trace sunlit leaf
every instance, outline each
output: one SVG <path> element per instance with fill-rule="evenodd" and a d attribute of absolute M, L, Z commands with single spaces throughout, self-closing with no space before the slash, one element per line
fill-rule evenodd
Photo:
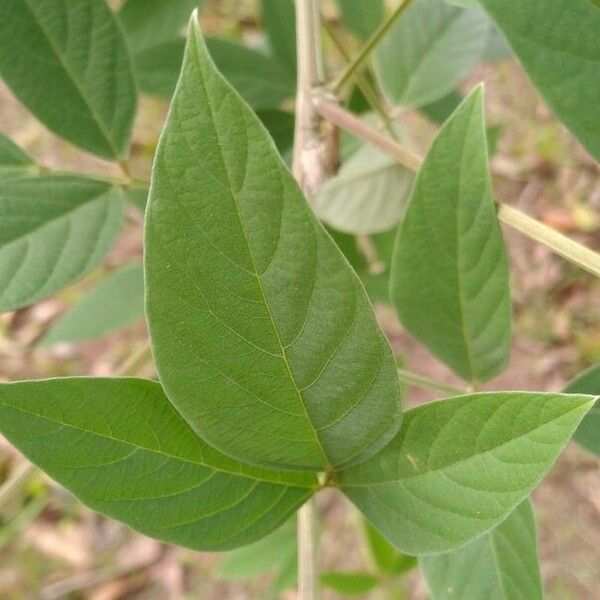
<path fill-rule="evenodd" d="M 454 600 L 458 599 L 471 600 L 542 600 L 543 596 L 538 563 L 535 521 L 530 503 L 526 500 L 517 507 L 506 520 L 492 530 L 461 548 L 450 553 L 422 557 L 419 561 L 432 595 L 432 600 Z"/>
<path fill-rule="evenodd" d="M 93 509 L 124 522 L 142 533 L 170 543 L 201 550 L 224 550 L 253 542 L 278 527 L 313 493 L 316 478 L 308 474 L 284 473 L 253 468 L 229 459 L 208 446 L 197 437 L 169 402 L 158 383 L 139 379 L 123 378 L 67 378 L 0 384 L 0 431 L 31 460 Z"/>
<path fill-rule="evenodd" d="M 3 0 L 0 4 L 0 76 L 29 110 L 53 132 L 86 150 L 107 158 L 118 158 L 126 155 L 136 108 L 136 92 L 127 45 L 117 22 L 104 0 L 79 0 L 75 1 L 51 0 L 32 2 L 28 0 Z"/>
<path fill-rule="evenodd" d="M 349 233 L 374 233 L 388 230 L 398 223 L 404 213 L 414 178 L 413 172 L 369 145 L 362 145 L 342 166 L 339 172 L 324 185 L 318 193 L 313 205 L 316 214 L 324 222 L 341 231 Z"/>
<path fill-rule="evenodd" d="M 144 296 L 143 273 L 141 265 L 133 264 L 121 268 L 107 276 L 74 304 L 57 322 L 41 340 L 40 345 L 48 346 L 61 342 L 78 342 L 97 338 L 111 332 L 116 331 L 142 319 L 144 314 Z"/>
<path fill-rule="evenodd" d="M 360 462 L 385 445 L 399 428 L 400 393 L 393 357 L 387 341 L 378 328 L 363 286 L 322 226 L 317 221 L 262 125 L 215 68 L 193 19 L 182 74 L 156 156 L 146 224 L 145 250 L 148 318 L 159 375 L 172 402 L 202 438 L 222 451 L 250 463 L 317 470 Z"/>
<path fill-rule="evenodd" d="M 6 311 L 30 304 L 53 294 L 82 277 L 98 266 L 113 244 L 121 228 L 122 216 L 122 194 L 106 183 L 69 175 L 54 175 L 0 182 L 0 311 Z"/>
<path fill-rule="evenodd" d="M 461 396 L 423 405 L 406 412 L 399 435 L 375 457 L 360 465 L 336 474 L 336 480 L 341 489 L 387 539 L 403 552 L 415 555 L 449 551 L 490 530 L 504 520 L 538 483 L 553 463 L 594 400 L 591 396 L 518 392 L 493 392 Z"/>
<path fill-rule="evenodd" d="M 478 88 L 464 101 L 439 132 L 415 181 L 406 214 L 398 233 L 391 270 L 390 294 L 402 322 L 409 331 L 466 381 L 483 382 L 500 372 L 508 361 L 511 333 L 511 312 L 507 257 L 494 205 L 488 168 L 488 152 L 484 126 L 482 89 Z"/>
<path fill-rule="evenodd" d="M 332 589 L 341 594 L 349 596 L 360 595 L 365 594 L 377 586 L 378 581 L 377 577 L 369 573 L 365 572 L 335 571 L 327 571 L 320 574 L 320 581 L 323 586 Z"/>

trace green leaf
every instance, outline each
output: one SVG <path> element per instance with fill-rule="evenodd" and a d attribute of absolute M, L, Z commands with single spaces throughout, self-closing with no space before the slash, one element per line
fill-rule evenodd
<path fill-rule="evenodd" d="M 383 0 L 369 0 L 368 2 L 352 0 L 337 0 L 340 9 L 343 22 L 349 30 L 360 38 L 364 40 L 368 39 L 378 27 L 383 20 L 385 13 L 385 8 Z"/>
<path fill-rule="evenodd" d="M 37 174 L 38 170 L 36 162 L 18 146 L 7 137 L 0 133 L 0 182 L 5 180 L 19 178 L 25 176 Z"/>
<path fill-rule="evenodd" d="M 450 551 L 490 530 L 505 519 L 539 482 L 553 463 L 594 400 L 592 396 L 521 392 L 493 392 L 461 396 L 423 405 L 404 413 L 403 425 L 398 436 L 375 457 L 364 463 L 335 475 L 341 489 L 387 539 L 403 552 L 416 555 Z"/>
<path fill-rule="evenodd" d="M 296 69 L 296 49 L 295 10 L 293 0 L 262 0 L 262 18 L 272 55 L 286 71 L 290 75 L 295 77 Z"/>
<path fill-rule="evenodd" d="M 600 12 L 587 0 L 569 0 L 567 10 L 562 0 L 518 0 L 509 3 L 504 0 L 479 0 L 508 40 L 509 44 L 549 106 L 596 159 L 600 161 L 600 104 L 598 90 L 600 78 L 600 69 L 598 33 L 600 29 Z"/>
<path fill-rule="evenodd" d="M 363 519 L 364 532 L 370 555 L 378 570 L 383 573 L 391 575 L 399 575 L 408 571 L 417 565 L 417 557 L 404 555 L 400 553 L 367 521 Z"/>
<path fill-rule="evenodd" d="M 257 115 L 270 134 L 279 152 L 284 159 L 289 156 L 293 146 L 294 128 L 295 119 L 293 114 L 291 113 L 275 109 L 266 109 L 268 110 L 257 111 Z"/>
<path fill-rule="evenodd" d="M 148 189 L 140 188 L 131 188 L 125 192 L 126 200 L 136 207 L 144 214 L 147 202 L 148 194 Z"/>
<path fill-rule="evenodd" d="M 462 95 L 457 90 L 453 90 L 448 94 L 431 103 L 421 107 L 421 111 L 431 120 L 437 123 L 441 124 L 447 120 L 460 104 L 463 99 Z"/>
<path fill-rule="evenodd" d="M 543 594 L 538 563 L 536 532 L 534 516 L 530 503 L 526 500 L 519 505 L 506 520 L 486 534 L 480 537 L 461 548 L 450 553 L 423 557 L 419 561 L 434 600 L 462 599 L 467 600 L 542 600 Z"/>
<path fill-rule="evenodd" d="M 248 103 L 255 109 L 267 109 L 278 108 L 283 101 L 294 96 L 295 92 L 295 80 L 293 74 L 287 72 L 274 60 L 258 51 L 249 48 L 241 44 L 218 38 L 210 38 L 205 40 L 212 58 L 220 72 Z"/>
<path fill-rule="evenodd" d="M 57 322 L 41 340 L 40 346 L 48 346 L 61 342 L 79 342 L 100 337 L 106 334 L 123 328 L 143 318 L 144 314 L 144 290 L 142 265 L 132 264 L 121 268 L 110 274 L 75 303 Z"/>
<path fill-rule="evenodd" d="M 220 563 L 217 569 L 217 574 L 221 579 L 232 580 L 244 580 L 255 576 L 267 571 L 276 571 L 286 566 L 290 560 L 297 561 L 297 539 L 295 522 L 292 521 L 253 544 L 236 549 L 228 553 Z"/>
<path fill-rule="evenodd" d="M 388 230 L 398 223 L 403 216 L 414 177 L 413 172 L 402 166 L 385 154 L 369 145 L 364 145 L 342 165 L 339 172 L 324 185 L 316 196 L 313 207 L 318 217 L 324 222 L 340 231 L 348 233 L 374 233 Z"/>
<path fill-rule="evenodd" d="M 511 331 L 511 310 L 507 258 L 492 196 L 483 113 L 483 92 L 480 86 L 463 102 L 439 132 L 417 177 L 406 214 L 398 233 L 391 270 L 390 295 L 405 327 L 460 376 L 470 382 L 483 382 L 502 371 L 508 360 Z"/>
<path fill-rule="evenodd" d="M 314 215 L 261 123 L 219 73 L 210 59 L 196 23 L 193 19 L 182 74 L 157 152 L 146 219 L 145 250 L 148 319 L 159 376 L 172 402 L 201 437 L 223 452 L 250 463 L 314 470 L 360 462 L 383 447 L 398 430 L 400 414 L 400 390 L 391 349 L 380 330 L 360 281 Z"/>
<path fill-rule="evenodd" d="M 126 155 L 136 109 L 136 92 L 128 50 L 120 28 L 104 0 L 82 0 L 66 2 L 62 0 L 47 0 L 43 2 L 28 0 L 4 0 L 0 5 L 0 75 L 15 94 L 32 113 L 53 132 L 84 149 L 103 157 L 115 159 Z"/>
<path fill-rule="evenodd" d="M 147 94 L 159 97 L 170 98 L 175 88 L 181 67 L 185 42 L 182 38 L 167 41 L 140 51 L 134 55 L 134 61 L 138 84 L 141 91 Z"/>
<path fill-rule="evenodd" d="M 0 312 L 9 311 L 35 302 L 53 294 L 82 277 L 98 266 L 112 246 L 120 230 L 122 221 L 122 194 L 106 183 L 70 175 L 54 175 L 0 182 Z"/>
<path fill-rule="evenodd" d="M 359 595 L 367 593 L 377 586 L 378 582 L 377 577 L 369 573 L 365 572 L 335 571 L 327 571 L 320 574 L 320 581 L 323 586 L 330 588 L 341 594 L 348 595 Z"/>
<path fill-rule="evenodd" d="M 31 460 L 93 509 L 123 522 L 145 534 L 163 541 L 199 550 L 224 550 L 253 542 L 278 527 L 312 494 L 316 485 L 315 477 L 307 474 L 283 473 L 252 468 L 223 456 L 198 438 L 169 402 L 159 384 L 146 380 L 126 378 L 67 378 L 0 384 L 0 431 Z"/>
<path fill-rule="evenodd" d="M 441 0 L 421 0 L 412 5 L 382 41 L 375 53 L 375 66 L 382 85 L 393 101 L 405 106 L 418 107 L 431 103 L 448 94 L 460 83 L 483 54 L 488 40 L 489 21 L 479 9 L 465 9 L 449 6 Z"/>
<path fill-rule="evenodd" d="M 574 440 L 588 450 L 600 455 L 600 402 L 597 401 L 590 411 L 583 420 L 574 435 Z M 569 383 L 563 392 L 570 393 L 582 393 L 600 396 L 600 364 L 594 366 L 580 374 Z"/>
<path fill-rule="evenodd" d="M 136 54 L 142 51 L 159 46 L 166 42 L 170 42 L 181 36 L 182 30 L 187 22 L 192 11 L 203 4 L 203 0 L 126 0 L 119 12 L 119 18 L 127 34 L 129 45 Z"/>

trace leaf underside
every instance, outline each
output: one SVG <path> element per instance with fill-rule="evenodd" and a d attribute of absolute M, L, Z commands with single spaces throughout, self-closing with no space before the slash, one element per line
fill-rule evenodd
<path fill-rule="evenodd" d="M 0 182 L 0 311 L 13 310 L 52 295 L 83 276 L 99 265 L 113 244 L 122 226 L 122 194 L 106 183 L 70 175 L 51 175 Z"/>
<path fill-rule="evenodd" d="M 593 397 L 572 395 L 522 392 L 495 392 L 461 396 L 421 406 L 404 413 L 403 425 L 396 439 L 375 457 L 362 464 L 339 473 L 335 479 L 341 489 L 387 539 L 403 552 L 416 555 L 450 551 L 488 531 L 504 520 L 541 480 L 593 402 Z"/>
<path fill-rule="evenodd" d="M 275 472 L 249 467 L 222 455 L 200 440 L 170 404 L 158 383 L 139 379 L 122 378 L 65 378 L 0 384 L 0 431 L 31 460 L 93 509 L 123 522 L 143 533 L 163 541 L 199 550 L 223 550 L 250 543 L 262 537 L 283 523 L 313 492 L 316 486 L 316 478 L 308 474 Z"/>
<path fill-rule="evenodd" d="M 214 67 L 196 24 L 192 23 L 183 69 L 157 153 L 146 221 L 145 248 L 148 320 L 159 376 L 172 402 L 201 437 L 224 453 L 253 464 L 316 470 L 360 462 L 384 446 L 399 428 L 400 392 L 392 352 L 378 326 L 362 285 L 322 226 L 318 223 L 261 123 Z"/>
<path fill-rule="evenodd" d="M 543 595 L 538 562 L 536 532 L 534 516 L 530 503 L 526 500 L 519 505 L 506 520 L 486 534 L 454 552 L 423 557 L 419 561 L 434 600 L 450 600 L 455 599 L 474 600 L 543 600 Z"/>

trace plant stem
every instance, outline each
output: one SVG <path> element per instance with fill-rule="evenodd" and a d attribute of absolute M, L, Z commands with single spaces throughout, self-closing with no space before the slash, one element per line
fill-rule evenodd
<path fill-rule="evenodd" d="M 0 488 L 0 509 L 4 508 L 4 507 L 13 496 L 16 493 L 26 484 L 37 469 L 33 464 L 26 460 L 22 460 L 12 471 Z"/>
<path fill-rule="evenodd" d="M 299 600 L 317 600 L 318 592 L 317 583 L 316 560 L 316 541 L 317 537 L 316 532 L 316 511 L 314 498 L 310 498 L 298 511 L 298 549 L 299 571 Z"/>
<path fill-rule="evenodd" d="M 411 4 L 413 0 L 404 0 L 400 6 L 382 23 L 366 42 L 362 49 L 355 59 L 350 63 L 344 71 L 334 83 L 331 90 L 338 92 L 352 77 L 360 68 L 364 62 L 385 35 Z"/>
<path fill-rule="evenodd" d="M 401 380 L 406 383 L 418 387 L 456 394 L 465 394 L 466 390 L 460 388 L 452 385 L 443 383 L 404 369 L 398 368 L 398 375 Z"/>
<path fill-rule="evenodd" d="M 318 0 L 296 0 L 296 28 L 298 73 L 294 141 L 292 171 L 298 183 L 310 200 L 328 176 L 327 154 L 329 149 L 324 142 L 321 132 L 321 119 L 313 100 L 316 91 L 323 83 L 323 68 L 320 37 Z M 316 600 L 318 595 L 318 586 L 316 560 L 316 529 L 314 500 L 310 499 L 298 510 L 298 560 L 299 600 Z"/>
<path fill-rule="evenodd" d="M 531 217 L 516 208 L 496 201 L 499 220 L 512 227 L 533 240 L 546 246 L 564 258 L 595 275 L 600 277 L 600 254 L 573 240 Z M 331 98 L 322 94 L 315 98 L 315 104 L 320 114 L 332 123 L 381 149 L 395 159 L 398 163 L 411 170 L 418 171 L 423 161 L 422 157 L 400 146 L 397 142 L 382 134 L 352 114 L 347 111 Z"/>

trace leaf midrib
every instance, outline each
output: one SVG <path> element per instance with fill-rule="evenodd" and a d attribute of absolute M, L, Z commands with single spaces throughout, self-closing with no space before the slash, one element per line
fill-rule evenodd
<path fill-rule="evenodd" d="M 295 390 L 306 420 L 313 434 L 318 447 L 325 461 L 325 468 L 332 465 L 327 455 L 314 425 L 311 420 L 300 389 L 293 374 L 287 355 L 286 349 L 274 320 L 273 316 L 263 285 L 262 280 L 256 265 L 250 246 L 248 238 L 239 209 L 237 195 L 234 190 L 221 145 L 218 142 L 217 146 L 223 169 L 228 181 L 229 192 L 233 201 L 241 232 L 243 236 L 260 293 L 281 353 L 281 357 Z M 194 41 L 196 58 L 198 62 L 200 76 L 211 115 L 210 122 L 213 128 L 216 140 L 220 139 L 215 123 L 215 114 L 205 81 L 200 49 L 198 45 L 198 33 L 194 30 Z M 217 69 L 217 78 L 227 86 L 231 87 Z M 204 56 L 209 57 L 207 48 Z"/>
<path fill-rule="evenodd" d="M 541 428 L 560 420 L 569 414 L 580 409 L 582 405 L 577 405 L 559 416 L 540 424 L 529 430 L 500 444 L 487 449 L 482 452 L 468 456 L 454 462 L 445 464 L 434 469 L 431 469 L 426 472 L 418 472 L 405 477 L 401 477 L 393 479 L 388 479 L 380 481 L 363 483 L 351 483 L 339 482 L 340 488 L 371 487 L 406 482 L 421 478 L 425 478 L 434 475 L 447 469 L 466 464 L 476 459 L 489 454 L 513 443 L 529 437 L 533 433 Z"/>
<path fill-rule="evenodd" d="M 317 486 L 305 486 L 298 483 L 289 483 L 282 481 L 266 479 L 266 478 L 253 475 L 249 475 L 236 471 L 231 471 L 208 464 L 199 460 L 194 460 L 190 458 L 185 458 L 160 450 L 137 444 L 133 442 L 122 439 L 69 423 L 60 420 L 49 416 L 37 413 L 34 411 L 10 404 L 0 398 L 0 404 L 11 410 L 13 410 L 42 419 L 51 423 L 79 432 L 104 439 L 114 443 L 132 447 L 136 450 L 141 450 L 153 454 L 164 456 L 171 460 L 199 466 L 216 472 L 247 479 L 272 484 L 303 489 L 313 489 Z"/>
<path fill-rule="evenodd" d="M 78 79 L 67 62 L 64 60 L 62 55 L 51 36 L 37 16 L 37 14 L 30 4 L 30 0 L 23 0 L 24 4 L 32 15 L 34 23 L 36 24 L 46 39 L 50 48 L 63 68 L 83 102 L 88 108 L 92 117 L 98 128 L 114 157 L 119 157 L 121 154 L 114 145 L 109 131 L 93 105 L 88 99 L 82 88 Z"/>

